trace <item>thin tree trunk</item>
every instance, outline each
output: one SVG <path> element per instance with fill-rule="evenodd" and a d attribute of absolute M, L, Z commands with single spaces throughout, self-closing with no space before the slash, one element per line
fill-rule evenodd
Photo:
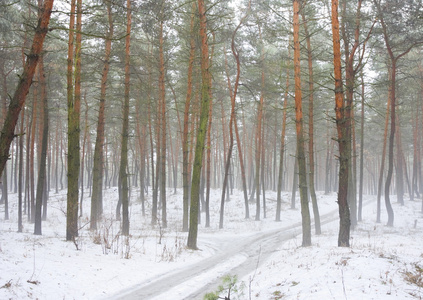
<path fill-rule="evenodd" d="M 314 215 L 315 233 L 318 235 L 322 234 L 321 233 L 320 217 L 315 189 L 314 178 L 315 171 L 314 150 L 314 97 L 313 66 L 312 53 L 311 42 L 311 38 L 308 30 L 307 21 L 304 13 L 302 10 L 301 14 L 305 32 L 306 36 L 308 62 L 309 80 L 309 140 L 308 144 L 309 148 L 309 190 L 312 201 L 313 215 Z"/>
<path fill-rule="evenodd" d="M 84 168 L 85 168 L 89 169 L 86 167 L 86 159 L 87 155 L 86 152 L 88 132 L 89 125 L 88 124 L 88 105 L 86 97 L 86 92 L 85 90 L 84 96 L 84 100 L 86 108 L 85 111 L 85 116 L 84 121 L 85 119 L 84 130 L 83 143 L 82 147 L 80 173 L 80 186 L 81 190 L 79 207 L 80 209 L 79 215 L 82 217 L 83 213 L 83 208 L 84 186 Z"/>
<path fill-rule="evenodd" d="M 211 90 L 212 83 L 210 77 L 210 91 L 209 89 L 210 94 L 209 115 L 207 133 L 207 154 L 206 187 L 206 194 L 205 209 L 206 215 L 205 228 L 210 227 L 210 209 L 209 207 L 210 201 L 211 169 L 211 147 L 212 149 L 211 140 L 211 136 L 213 109 L 213 104 Z M 214 56 L 214 52 L 215 36 L 214 32 L 212 32 L 213 39 L 213 43 L 211 52 L 210 65 L 211 67 L 213 60 Z"/>
<path fill-rule="evenodd" d="M 365 123 L 364 114 L 364 106 L 365 94 L 364 75 L 362 71 L 361 73 L 361 113 L 360 134 L 360 167 L 359 173 L 360 171 L 359 180 L 359 193 L 358 214 L 358 221 L 362 221 L 362 217 L 363 197 L 363 182 L 364 160 L 364 121 Z"/>
<path fill-rule="evenodd" d="M 387 175 L 385 183 L 385 204 L 388 214 L 388 219 L 387 226 L 393 226 L 394 220 L 394 214 L 390 200 L 389 194 L 390 190 L 390 186 L 393 173 L 393 154 L 394 156 L 393 150 L 394 146 L 395 126 L 395 85 L 392 83 L 395 82 L 396 68 L 396 64 L 395 66 L 396 61 L 395 60 L 391 68 L 391 73 L 390 86 L 391 84 L 390 92 L 391 96 L 390 97 L 390 107 L 391 125 L 389 138 L 388 155 L 388 168 Z"/>
<path fill-rule="evenodd" d="M 165 88 L 165 68 L 163 44 L 164 43 L 163 36 L 163 20 L 160 21 L 159 42 L 159 61 L 160 65 L 159 72 L 159 90 L 161 106 L 160 116 L 161 120 L 161 156 L 160 163 L 161 161 L 160 190 L 160 201 L 162 209 L 162 227 L 165 228 L 167 227 L 166 202 L 166 151 L 167 153 L 166 144 L 166 111 Z"/>
<path fill-rule="evenodd" d="M 381 222 L 381 198 L 383 181 L 383 177 L 385 161 L 386 154 L 387 136 L 388 130 L 390 109 L 391 99 L 391 94 L 389 90 L 388 91 L 388 98 L 386 111 L 385 118 L 384 137 L 383 142 L 382 156 L 380 170 L 378 183 L 377 198 L 377 218 L 376 222 L 379 223 Z"/>
<path fill-rule="evenodd" d="M 22 208 L 22 204 L 23 198 L 22 200 L 23 186 L 23 155 L 24 135 L 22 134 L 19 137 L 19 169 L 18 174 L 19 172 L 18 179 L 18 232 L 22 232 L 23 230 Z M 24 131 L 24 127 L 25 111 L 24 109 L 21 114 L 21 123 L 20 127 L 21 133 L 25 132 Z"/>
<path fill-rule="evenodd" d="M 235 103 L 238 90 L 240 74 L 240 66 L 239 53 L 236 47 L 235 42 L 235 37 L 237 32 L 244 22 L 248 15 L 249 10 L 251 6 L 251 0 L 250 0 L 245 15 L 241 18 L 240 22 L 234 31 L 232 35 L 231 47 L 232 53 L 236 61 L 237 68 L 237 72 L 233 90 L 232 91 L 232 86 L 230 81 L 229 74 L 228 70 L 226 71 L 231 100 L 231 115 L 230 130 L 232 130 L 232 125 L 234 126 L 240 163 L 242 184 L 244 197 L 245 214 L 245 218 L 248 219 L 249 217 L 249 213 L 248 196 L 246 182 L 244 162 L 242 152 L 242 146 L 239 135 L 237 122 L 236 118 L 235 107 Z M 225 55 L 225 62 L 227 60 Z"/>
<path fill-rule="evenodd" d="M 46 92 L 46 88 L 45 75 L 44 70 L 43 57 L 41 57 L 39 65 L 40 75 L 40 80 L 42 92 L 41 93 L 41 98 L 43 102 L 43 124 L 42 141 L 41 150 L 40 165 L 37 183 L 36 205 L 35 214 L 34 235 L 42 235 L 42 229 L 41 225 L 42 221 L 42 214 L 41 210 L 43 202 L 43 195 L 45 191 L 46 175 L 46 163 L 48 147 L 48 104 Z"/>
<path fill-rule="evenodd" d="M 125 77 L 124 84 L 125 88 L 124 92 L 123 115 L 122 133 L 121 152 L 121 157 L 119 173 L 119 178 L 121 189 L 121 194 L 120 192 L 122 207 L 122 222 L 121 227 L 123 235 L 128 236 L 129 234 L 129 201 L 128 197 L 129 189 L 127 169 L 128 165 L 128 150 L 129 128 L 129 109 L 130 75 L 130 44 L 131 22 L 131 0 L 127 0 L 126 5 L 127 22 L 125 44 Z"/>
<path fill-rule="evenodd" d="M 281 221 L 280 217 L 282 200 L 281 194 L 283 183 L 283 166 L 285 151 L 286 124 L 287 108 L 288 100 L 288 96 L 290 77 L 290 72 L 291 50 L 291 41 L 292 43 L 291 36 L 289 37 L 288 56 L 286 71 L 286 83 L 284 96 L 283 113 L 282 125 L 281 142 L 280 152 L 279 171 L 278 175 L 277 194 L 276 220 L 277 221 Z M 294 203 L 295 206 L 295 200 Z"/>
<path fill-rule="evenodd" d="M 256 139 L 255 166 L 255 178 L 256 200 L 256 213 L 255 220 L 258 221 L 260 220 L 260 169 L 261 159 L 262 133 L 261 135 L 262 129 L 263 112 L 264 98 L 265 80 L 264 67 L 264 46 L 262 45 L 260 61 L 261 63 L 261 85 L 260 100 L 258 104 L 257 117 Z M 259 35 L 261 43 L 263 44 L 261 29 L 259 25 Z"/>
<path fill-rule="evenodd" d="M 395 135 L 397 140 L 396 147 L 396 174 L 395 178 L 396 180 L 397 202 L 401 204 L 402 205 L 404 205 L 404 184 L 403 175 L 404 175 L 403 156 L 401 146 L 400 122 L 399 119 L 398 114 L 396 114 L 396 122 L 395 127 L 396 125 Z"/>
<path fill-rule="evenodd" d="M 419 194 L 417 186 L 417 170 L 419 151 L 418 127 L 419 121 L 418 123 L 419 117 L 419 112 L 420 111 L 416 110 L 415 119 L 415 121 L 413 125 L 413 160 L 412 173 L 411 188 L 410 197 L 410 201 L 414 201 L 414 196 L 415 192 L 419 198 Z"/>
<path fill-rule="evenodd" d="M 266 212 L 266 204 L 265 187 L 266 189 L 265 182 L 265 175 L 266 177 L 265 170 L 265 162 L 266 164 L 265 157 L 266 151 L 264 145 L 265 137 L 265 133 L 264 127 L 262 131 L 261 144 L 261 166 L 260 170 L 261 174 L 261 184 L 262 190 L 263 216 L 264 220 L 267 216 Z M 263 124 L 265 120 L 263 116 Z"/>
<path fill-rule="evenodd" d="M 296 207 L 296 203 L 295 205 L 296 199 L 296 193 L 298 185 L 298 164 L 297 157 L 298 155 L 296 151 L 296 155 L 294 159 L 294 163 L 293 180 L 291 198 L 291 209 L 295 209 Z"/>

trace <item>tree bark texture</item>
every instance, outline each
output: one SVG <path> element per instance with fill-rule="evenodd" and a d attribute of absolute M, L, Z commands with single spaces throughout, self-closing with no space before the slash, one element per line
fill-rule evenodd
<path fill-rule="evenodd" d="M 201 41 L 201 74 L 202 82 L 201 97 L 202 95 L 201 104 L 200 119 L 197 134 L 197 138 L 195 150 L 195 154 L 192 177 L 191 196 L 190 219 L 190 224 L 187 245 L 189 249 L 197 249 L 198 220 L 199 200 L 199 192 L 201 172 L 206 134 L 207 128 L 210 98 L 210 81 L 209 58 L 209 54 L 207 36 L 207 24 L 206 9 L 204 0 L 198 0 L 198 9 L 200 21 L 200 33 L 199 33 Z"/>
<path fill-rule="evenodd" d="M 309 208 L 308 203 L 307 181 L 306 176 L 306 165 L 304 143 L 303 115 L 302 108 L 302 100 L 300 66 L 300 53 L 299 30 L 300 23 L 299 19 L 300 9 L 300 5 L 299 0 L 294 0 L 293 5 L 294 17 L 293 22 L 294 36 L 293 40 L 294 44 L 294 63 L 295 85 L 295 99 L 296 125 L 297 147 L 297 156 L 299 175 L 299 185 L 301 204 L 302 226 L 302 246 L 306 247 L 311 245 L 311 225 Z"/>
<path fill-rule="evenodd" d="M 121 188 L 121 193 L 120 193 L 122 205 L 122 222 L 121 227 L 123 235 L 128 236 L 129 234 L 129 189 L 127 169 L 128 167 L 128 150 L 129 128 L 129 109 L 130 75 L 130 46 L 131 20 L 131 0 L 127 0 L 127 20 L 125 44 L 125 68 L 124 91 L 123 114 L 122 134 L 121 151 L 121 157 L 119 173 Z"/>
<path fill-rule="evenodd" d="M 348 152 L 349 148 L 348 146 L 347 125 L 348 125 L 345 114 L 344 96 L 343 89 L 341 65 L 341 53 L 339 27 L 338 12 L 338 0 L 331 0 L 331 16 L 333 40 L 334 64 L 335 92 L 335 102 L 336 124 L 338 137 L 339 153 L 339 176 L 338 201 L 340 221 L 340 226 L 338 238 L 338 246 L 343 247 L 350 247 L 350 213 L 348 203 L 347 201 L 349 165 L 348 160 L 350 156 Z"/>
<path fill-rule="evenodd" d="M 93 181 L 91 203 L 90 229 L 97 229 L 97 222 L 99 217 L 102 213 L 102 201 L 103 179 L 104 144 L 105 122 L 105 110 L 106 98 L 108 71 L 109 73 L 111 49 L 113 33 L 113 22 L 111 4 L 111 0 L 106 0 L 109 27 L 106 40 L 105 41 L 105 50 L 104 63 L 102 72 L 100 97 L 97 127 L 97 132 L 94 151 L 93 166 Z"/>
<path fill-rule="evenodd" d="M 78 193 L 79 195 L 78 183 L 80 167 L 80 120 L 81 80 L 80 76 L 81 70 L 81 31 L 82 25 L 81 21 L 82 17 L 82 0 L 78 0 L 76 4 L 76 13 L 77 17 L 76 26 L 75 52 L 69 50 L 68 55 L 73 54 L 75 55 L 75 61 L 74 94 L 68 94 L 68 181 L 67 204 L 67 215 L 66 238 L 67 241 L 74 241 L 78 234 Z M 73 59 L 68 57 L 68 92 L 69 90 L 69 76 L 72 83 L 72 65 Z M 72 28 L 69 32 L 69 48 L 73 46 Z M 72 24 L 73 15 L 71 12 L 71 22 Z"/>
<path fill-rule="evenodd" d="M 188 67 L 188 74 L 187 91 L 184 110 L 183 133 L 182 143 L 183 151 L 183 227 L 182 231 L 188 231 L 189 207 L 189 186 L 190 186 L 189 182 L 190 180 L 189 175 L 190 173 L 188 169 L 189 167 L 189 135 L 189 114 L 190 106 L 192 95 L 192 83 L 193 69 L 195 57 L 195 48 L 196 50 L 194 32 L 195 8 L 195 2 L 193 2 L 190 23 L 190 53 Z"/>

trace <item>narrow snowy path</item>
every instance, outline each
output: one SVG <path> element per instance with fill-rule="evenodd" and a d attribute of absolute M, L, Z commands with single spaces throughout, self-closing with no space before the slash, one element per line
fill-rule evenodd
<path fill-rule="evenodd" d="M 222 283 L 222 277 L 228 274 L 232 275 L 236 275 L 241 278 L 253 272 L 275 252 L 283 242 L 287 241 L 300 234 L 301 234 L 301 223 L 297 223 L 290 226 L 261 232 L 246 236 L 235 236 L 211 240 L 206 237 L 202 237 L 199 241 L 199 245 L 209 245 L 216 249 L 216 254 L 193 265 L 164 274 L 158 276 L 141 283 L 110 298 L 114 300 L 119 299 L 190 299 L 201 299 L 207 293 L 216 290 L 218 285 Z M 323 225 L 337 220 L 337 209 L 320 217 Z M 142 271 L 142 265 L 139 270 Z"/>

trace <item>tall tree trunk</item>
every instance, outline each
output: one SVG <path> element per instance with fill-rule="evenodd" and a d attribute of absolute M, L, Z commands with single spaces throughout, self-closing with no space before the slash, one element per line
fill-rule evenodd
<path fill-rule="evenodd" d="M 34 169 L 36 156 L 35 155 L 35 149 L 36 129 L 38 117 L 37 118 L 38 112 L 38 107 L 41 106 L 38 102 L 38 79 L 37 82 L 34 86 L 33 93 L 32 116 L 31 124 L 30 139 L 31 137 L 30 144 L 30 184 L 30 189 L 29 193 L 30 199 L 30 212 L 31 210 L 30 218 L 30 222 L 33 223 L 35 219 L 35 193 L 36 189 L 35 184 L 35 173 Z"/>
<path fill-rule="evenodd" d="M 388 215 L 388 219 L 387 226 L 393 226 L 394 220 L 394 214 L 390 200 L 389 194 L 391 181 L 393 173 L 393 154 L 394 156 L 393 150 L 394 146 L 395 126 L 395 86 L 393 82 L 395 82 L 396 68 L 396 64 L 395 66 L 396 61 L 395 60 L 391 66 L 390 83 L 391 86 L 390 91 L 391 96 L 390 97 L 390 111 L 391 111 L 390 115 L 391 123 L 389 139 L 388 150 L 388 168 L 387 175 L 385 183 L 385 204 L 387 211 Z"/>
<path fill-rule="evenodd" d="M 309 149 L 309 191 L 311 196 L 314 219 L 315 229 L 315 233 L 320 236 L 321 233 L 320 217 L 315 189 L 314 178 L 315 171 L 314 150 L 314 98 L 313 65 L 312 54 L 311 41 L 311 37 L 308 30 L 307 21 L 304 12 L 301 12 L 303 24 L 306 36 L 308 62 L 309 80 L 309 139 L 308 143 Z"/>
<path fill-rule="evenodd" d="M 363 197 L 363 182 L 364 160 L 364 121 L 365 123 L 364 114 L 364 106 L 365 94 L 364 75 L 362 71 L 361 73 L 361 111 L 360 134 L 360 154 L 359 187 L 359 192 L 358 215 L 358 221 L 362 221 L 362 217 Z"/>
<path fill-rule="evenodd" d="M 210 88 L 209 90 L 210 94 L 209 115 L 207 131 L 207 143 L 206 174 L 206 190 L 205 211 L 206 215 L 205 228 L 210 227 L 210 199 L 211 177 L 211 148 L 212 150 L 211 138 L 212 120 L 213 112 L 212 89 L 211 90 L 212 85 L 211 78 L 209 78 L 210 82 Z M 215 35 L 212 31 L 212 36 L 213 38 L 212 43 L 213 43 L 211 51 L 210 66 L 212 65 L 214 56 Z"/>
<path fill-rule="evenodd" d="M 302 108 L 302 101 L 300 63 L 300 51 L 299 32 L 300 20 L 299 22 L 300 7 L 299 0 L 293 0 L 293 13 L 294 11 L 293 26 L 294 36 L 293 40 L 294 44 L 294 62 L 295 84 L 295 97 L 296 125 L 297 147 L 297 157 L 299 173 L 299 181 L 301 205 L 302 225 L 302 246 L 306 247 L 311 245 L 311 232 L 310 215 L 309 211 L 307 190 L 306 169 L 304 142 L 303 117 Z"/>
<path fill-rule="evenodd" d="M 113 33 L 113 20 L 112 15 L 111 0 L 104 0 L 107 7 L 108 22 L 109 26 L 105 43 L 105 50 L 104 63 L 102 72 L 100 96 L 96 138 L 94 151 L 93 166 L 93 181 L 91 201 L 90 226 L 91 231 L 97 229 L 97 222 L 99 217 L 102 213 L 102 201 L 103 179 L 104 149 L 105 117 L 105 113 L 106 95 L 108 75 L 110 63 L 111 49 Z"/>
<path fill-rule="evenodd" d="M 385 117 L 384 135 L 383 144 L 382 155 L 378 182 L 377 199 L 377 218 L 376 222 L 379 223 L 381 222 L 381 198 L 383 182 L 383 177 L 385 162 L 386 152 L 387 138 L 389 122 L 390 107 L 391 103 L 391 97 L 390 88 L 389 86 L 387 106 Z"/>
<path fill-rule="evenodd" d="M 80 166 L 80 103 L 81 93 L 80 89 L 81 57 L 81 32 L 82 4 L 82 0 L 77 0 L 76 9 L 77 13 L 75 51 L 75 82 L 74 86 L 75 90 L 74 95 L 72 93 L 68 94 L 68 181 L 67 204 L 67 217 L 66 240 L 69 241 L 73 241 L 78 235 L 78 196 L 79 192 L 78 187 L 78 181 Z M 72 56 L 68 57 L 68 90 L 73 88 L 71 84 L 69 88 L 69 77 L 72 82 L 72 60 L 73 51 L 67 53 L 72 55 Z M 72 28 L 69 32 L 69 48 L 73 45 Z M 73 11 L 71 11 L 71 24 L 73 17 Z"/>
<path fill-rule="evenodd" d="M 22 134 L 19 137 L 19 164 L 18 185 L 18 232 L 22 232 L 23 230 L 22 210 L 22 206 L 23 198 L 22 200 L 23 186 L 23 160 L 24 162 L 23 155 L 24 135 Z M 24 128 L 25 110 L 23 110 L 21 116 L 21 123 L 20 127 L 21 133 L 25 132 L 24 131 Z"/>
<path fill-rule="evenodd" d="M 261 180 L 262 197 L 263 209 L 263 216 L 264 220 L 267 216 L 266 212 L 266 204 L 265 187 L 266 189 L 265 182 L 265 176 L 266 178 L 265 169 L 265 164 L 266 162 L 265 157 L 266 149 L 264 144 L 265 138 L 265 132 L 264 127 L 262 131 L 261 144 L 261 164 L 260 168 L 261 176 L 260 180 Z M 263 124 L 265 120 L 263 116 Z"/>
<path fill-rule="evenodd" d="M 164 21 L 162 19 L 160 22 L 159 39 L 159 61 L 160 65 L 159 72 L 159 90 L 161 106 L 160 116 L 161 120 L 161 152 L 160 150 L 161 157 L 160 161 L 161 165 L 160 176 L 160 200 L 162 211 L 161 220 L 163 229 L 167 227 L 166 202 L 166 151 L 167 153 L 166 144 L 166 110 L 165 87 L 165 69 L 164 52 L 163 45 L 164 41 L 163 32 Z"/>
<path fill-rule="evenodd" d="M 338 246 L 343 247 L 350 247 L 350 225 L 351 225 L 349 208 L 347 200 L 348 184 L 349 164 L 348 160 L 350 156 L 348 152 L 349 150 L 348 143 L 349 143 L 347 131 L 348 121 L 345 114 L 344 98 L 342 78 L 340 41 L 338 13 L 338 0 L 332 0 L 331 10 L 332 14 L 331 15 L 333 40 L 334 64 L 335 92 L 335 103 L 336 121 L 338 137 L 339 151 L 339 161 L 340 165 L 339 170 L 338 207 L 339 205 L 340 226 L 338 240 Z"/>
<path fill-rule="evenodd" d="M 192 88 L 193 86 L 192 81 L 193 69 L 195 57 L 195 47 L 194 28 L 195 6 L 195 2 L 193 2 L 191 14 L 190 29 L 190 53 L 188 67 L 188 73 L 187 92 L 186 96 L 184 112 L 183 135 L 182 139 L 183 155 L 183 212 L 183 231 L 188 231 L 189 207 L 189 182 L 190 180 L 188 167 L 189 169 L 189 116 L 190 106 L 192 95 Z"/>
<path fill-rule="evenodd" d="M 48 102 L 47 98 L 46 89 L 45 75 L 44 70 L 43 57 L 41 57 L 39 62 L 40 80 L 42 92 L 41 93 L 41 98 L 43 102 L 43 125 L 42 138 L 41 151 L 40 164 L 38 178 L 37 182 L 36 203 L 35 216 L 34 235 L 42 235 L 42 229 L 41 225 L 42 221 L 42 214 L 41 210 L 43 203 L 43 196 L 45 192 L 46 174 L 46 163 L 48 147 Z"/>
<path fill-rule="evenodd" d="M 8 94 L 7 81 L 7 77 L 10 72 L 5 72 L 5 63 L 3 59 L 0 63 L 0 70 L 2 77 L 2 83 L 1 88 L 2 86 L 1 97 L 1 122 L 3 123 L 6 117 L 7 111 L 7 102 Z M 1 183 L 1 187 L 2 193 L 0 202 L 4 205 L 4 219 L 9 221 L 9 209 L 8 190 L 7 181 L 8 183 L 7 168 L 7 164 L 0 179 Z"/>
<path fill-rule="evenodd" d="M 128 236 L 129 234 L 129 190 L 127 169 L 128 165 L 128 150 L 129 128 L 129 109 L 130 75 L 130 44 L 131 22 L 131 0 L 127 0 L 127 5 L 126 9 L 127 17 L 127 22 L 125 44 L 125 76 L 124 85 L 125 87 L 124 92 L 123 115 L 122 133 L 121 152 L 121 157 L 119 173 L 119 179 L 121 187 L 121 192 L 120 194 L 122 206 L 122 222 L 121 227 L 123 235 Z"/>
<path fill-rule="evenodd" d="M 87 141 L 89 128 L 88 121 L 88 111 L 89 109 L 86 97 L 86 90 L 84 93 L 84 99 L 86 110 L 85 108 L 84 125 L 84 132 L 82 150 L 81 156 L 80 177 L 80 184 L 81 194 L 80 192 L 79 214 L 82 218 L 83 212 L 83 208 L 84 188 L 84 168 L 88 169 L 88 165 L 86 162 L 88 154 L 85 152 L 87 152 L 86 148 L 88 148 L 87 145 Z M 89 182 L 89 177 L 88 180 Z"/>
<path fill-rule="evenodd" d="M 198 220 L 199 200 L 199 192 L 201 172 L 206 134 L 207 128 L 210 98 L 210 85 L 211 77 L 209 67 L 209 54 L 207 36 L 207 23 L 206 10 L 204 0 L 198 0 L 198 9 L 200 21 L 200 28 L 199 33 L 201 41 L 201 56 L 202 98 L 200 120 L 197 133 L 197 137 L 192 177 L 191 193 L 190 224 L 187 245 L 189 249 L 197 249 Z"/>
<path fill-rule="evenodd" d="M 212 98 L 210 95 L 210 100 L 209 115 L 207 131 L 207 149 L 206 168 L 207 166 L 206 173 L 206 191 L 205 210 L 206 214 L 205 227 L 210 227 L 210 211 L 209 207 L 210 201 L 211 176 L 211 146 L 212 148 L 211 139 L 212 118 L 213 108 L 213 103 Z M 212 54 L 213 52 L 214 45 L 212 48 Z M 212 56 L 213 58 L 213 53 Z M 211 88 L 210 91 L 211 93 Z"/>
<path fill-rule="evenodd" d="M 278 179 L 277 190 L 277 198 L 276 217 L 276 221 L 280 221 L 282 199 L 281 195 L 283 183 L 283 166 L 285 151 L 286 124 L 287 108 L 288 100 L 288 96 L 290 77 L 290 72 L 291 50 L 291 44 L 292 40 L 290 35 L 289 40 L 288 53 L 288 57 L 286 71 L 286 82 L 284 95 L 283 114 L 282 124 L 281 141 L 279 167 Z M 295 206 L 295 201 L 294 204 Z"/>
<path fill-rule="evenodd" d="M 420 111 L 416 110 L 415 117 L 415 121 L 413 125 L 413 158 L 412 173 L 411 188 L 410 197 L 410 201 L 414 201 L 414 194 L 416 193 L 419 198 L 419 193 L 417 185 L 417 172 L 418 160 L 420 149 L 419 151 L 420 145 L 418 135 L 419 124 L 418 119 L 419 121 L 419 112 Z"/>
<path fill-rule="evenodd" d="M 259 33 L 260 41 L 262 44 L 261 55 L 260 59 L 261 67 L 261 85 L 260 100 L 258 104 L 257 115 L 256 140 L 255 138 L 256 145 L 255 158 L 255 179 L 256 201 L 256 213 L 255 220 L 258 221 L 260 220 L 260 169 L 261 161 L 262 131 L 263 110 L 264 102 L 265 77 L 264 68 L 264 48 L 260 25 L 259 27 Z"/>

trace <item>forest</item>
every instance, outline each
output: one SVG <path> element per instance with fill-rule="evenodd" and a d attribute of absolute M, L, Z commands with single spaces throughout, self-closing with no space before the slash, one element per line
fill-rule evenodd
<path fill-rule="evenodd" d="M 339 225 L 338 246 L 349 247 L 351 231 L 362 221 L 364 195 L 373 195 L 377 202 L 376 222 L 395 227 L 395 212 L 391 203 L 419 200 L 423 191 L 422 157 L 423 153 L 423 3 L 419 0 L 316 1 L 302 0 L 188 0 L 184 1 L 122 0 L 5 0 L 0 3 L 0 120 L 3 125 L 0 138 L 1 208 L 4 212 L 3 220 L 8 220 L 11 204 L 10 195 L 16 195 L 18 216 L 15 230 L 31 227 L 35 235 L 42 235 L 43 223 L 49 218 L 48 203 L 53 195 L 64 192 L 63 205 L 66 217 L 66 231 L 59 234 L 75 244 L 82 226 L 96 232 L 104 216 L 104 197 L 109 189 L 119 190 L 111 205 L 123 236 L 131 235 L 131 204 L 136 201 L 152 227 L 166 228 L 171 217 L 167 199 L 176 195 L 182 209 L 182 217 L 177 226 L 187 234 L 187 249 L 197 249 L 198 226 L 211 227 L 211 202 L 219 205 L 219 229 L 226 227 L 225 206 L 238 190 L 242 195 L 244 219 L 281 221 L 284 203 L 301 210 L 301 246 L 311 246 L 313 233 L 321 234 L 318 194 L 336 193 Z"/>

